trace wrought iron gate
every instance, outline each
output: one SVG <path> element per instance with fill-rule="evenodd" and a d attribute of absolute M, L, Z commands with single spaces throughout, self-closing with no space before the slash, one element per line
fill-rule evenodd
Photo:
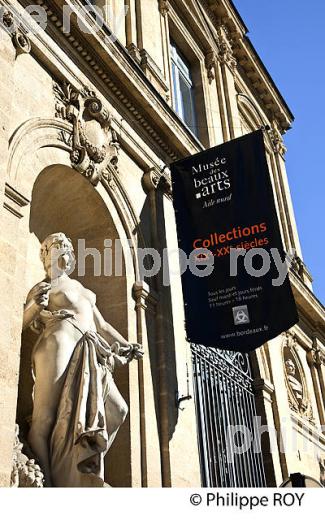
<path fill-rule="evenodd" d="M 262 453 L 260 447 L 260 440 L 254 433 L 254 419 L 256 412 L 252 383 L 250 364 L 248 355 L 230 351 L 222 351 L 192 344 L 192 352 L 194 376 L 195 402 L 199 436 L 199 447 L 203 487 L 262 487 L 266 486 Z"/>

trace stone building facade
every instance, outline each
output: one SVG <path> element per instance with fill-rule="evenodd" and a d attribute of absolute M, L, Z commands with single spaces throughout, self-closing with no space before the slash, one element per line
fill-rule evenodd
<path fill-rule="evenodd" d="M 195 377 L 190 346 L 186 341 L 180 276 L 174 275 L 172 284 L 165 287 L 161 275 L 143 280 L 136 253 L 137 247 L 176 250 L 177 241 L 168 165 L 175 160 L 263 127 L 267 156 L 285 249 L 295 248 L 296 256 L 290 276 L 300 318 L 299 325 L 255 351 L 249 359 L 256 412 L 270 429 L 262 435 L 263 462 L 267 486 L 278 485 L 294 472 L 304 473 L 319 481 L 324 480 L 325 462 L 325 386 L 324 309 L 313 293 L 311 277 L 303 261 L 286 173 L 283 134 L 290 128 L 293 116 L 246 35 L 245 24 L 230 0 L 119 0 L 91 2 L 76 0 L 0 1 L 2 19 L 0 29 L 1 118 L 0 133 L 1 260 L 0 411 L 0 486 L 10 486 L 13 458 L 17 456 L 16 422 L 25 436 L 32 408 L 31 349 L 34 340 L 32 332 L 21 334 L 23 306 L 29 289 L 44 276 L 39 258 L 39 243 L 50 233 L 63 230 L 75 244 L 82 237 L 87 247 L 104 253 L 106 239 L 121 241 L 123 257 L 131 256 L 131 266 L 119 276 L 94 276 L 92 258 L 87 258 L 83 283 L 95 292 L 102 315 L 130 340 L 144 345 L 146 356 L 117 375 L 117 383 L 129 406 L 129 415 L 107 457 L 108 481 L 114 487 L 202 486 L 205 442 L 199 421 L 197 398 L 179 401 L 180 397 L 194 396 Z M 37 30 L 40 14 L 47 19 L 43 29 Z M 284 449 L 280 446 L 286 434 L 289 440 Z M 90 8 L 93 3 L 101 9 L 96 13 Z M 33 3 L 39 11 L 27 9 Z"/>

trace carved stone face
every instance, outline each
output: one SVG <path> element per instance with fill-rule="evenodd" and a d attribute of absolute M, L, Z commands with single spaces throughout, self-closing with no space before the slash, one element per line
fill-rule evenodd
<path fill-rule="evenodd" d="M 292 360 L 290 359 L 285 362 L 285 364 L 286 370 L 288 375 L 290 375 L 294 376 L 296 371 L 295 366 Z"/>
<path fill-rule="evenodd" d="M 75 260 L 73 247 L 71 241 L 63 232 L 59 233 L 55 233 L 48 236 L 43 242 L 41 246 L 41 251 L 40 253 L 46 273 L 51 278 L 60 276 L 64 273 L 70 274 L 74 267 Z"/>

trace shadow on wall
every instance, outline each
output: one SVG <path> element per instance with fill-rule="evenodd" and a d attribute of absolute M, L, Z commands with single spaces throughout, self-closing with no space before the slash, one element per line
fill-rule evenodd
<path fill-rule="evenodd" d="M 155 312 L 148 309 L 146 313 L 146 324 L 148 333 L 149 353 L 154 393 L 156 417 L 160 425 L 160 394 L 162 387 L 161 377 L 165 377 L 165 383 L 168 393 L 168 427 L 169 441 L 173 436 L 177 425 L 179 412 L 175 402 L 178 385 L 176 368 L 174 326 L 173 319 L 170 289 L 170 286 L 165 287 L 161 282 L 158 274 L 156 277 L 152 277 L 145 280 L 148 284 L 158 295 L 158 300 Z M 155 241 L 152 232 L 152 227 L 156 225 L 159 244 L 158 248 L 161 258 L 163 249 L 167 247 L 166 234 L 165 229 L 168 224 L 165 220 L 162 191 L 158 189 L 155 192 L 156 196 L 157 222 L 154 221 L 151 210 L 150 197 L 147 197 L 140 216 L 141 226 L 141 231 L 148 247 L 155 247 Z M 163 354 L 164 360 L 166 364 L 166 369 L 162 376 L 159 369 L 161 361 L 161 357 L 159 353 L 159 349 L 164 349 Z M 148 257 L 144 266 L 149 267 Z"/>

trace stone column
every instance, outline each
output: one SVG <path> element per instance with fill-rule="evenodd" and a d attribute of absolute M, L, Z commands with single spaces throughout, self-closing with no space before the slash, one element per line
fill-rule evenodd
<path fill-rule="evenodd" d="M 287 176 L 285 164 L 285 155 L 286 149 L 283 142 L 282 137 L 278 130 L 275 127 L 275 123 L 273 123 L 273 139 L 272 137 L 274 153 L 278 175 L 281 200 L 283 208 L 284 216 L 288 230 L 289 240 L 289 247 L 295 248 L 297 255 L 302 258 L 302 254 L 293 207 Z"/>
<path fill-rule="evenodd" d="M 170 43 L 169 26 L 169 22 L 168 13 L 170 9 L 170 5 L 169 1 L 163 0 L 159 0 L 159 9 L 161 17 L 161 26 L 162 42 L 163 64 L 163 70 L 164 78 L 168 85 L 172 84 L 171 64 L 170 57 Z M 167 101 L 171 102 L 171 98 Z"/>
<path fill-rule="evenodd" d="M 164 321 L 166 368 L 166 377 L 168 385 L 169 423 L 169 448 L 171 487 L 198 487 L 202 486 L 198 445 L 197 421 L 194 397 L 192 358 L 190 345 L 186 340 L 184 307 L 178 249 L 179 245 L 176 228 L 175 213 L 171 198 L 171 186 L 169 182 L 169 171 L 165 169 L 165 176 L 161 177 L 157 192 L 158 208 L 158 230 L 164 247 L 163 278 L 163 285 L 161 291 L 161 300 L 163 308 Z M 180 397 L 184 398 L 181 403 L 177 402 Z M 188 452 L 191 456 L 187 457 Z"/>
<path fill-rule="evenodd" d="M 208 90 L 209 94 L 209 103 L 207 107 L 207 111 L 209 115 L 208 121 L 211 125 L 212 132 L 210 132 L 210 143 L 212 147 L 223 143 L 227 138 L 228 134 L 226 133 L 225 122 L 225 112 L 226 110 L 225 101 L 222 95 L 220 77 L 221 75 L 220 68 L 215 51 L 211 48 L 206 54 L 205 58 L 205 62 L 209 86 Z"/>
<path fill-rule="evenodd" d="M 136 17 L 136 13 L 135 0 L 125 0 L 125 4 L 128 8 L 126 16 L 126 45 L 128 49 L 131 46 L 137 46 L 137 36 Z"/>
<path fill-rule="evenodd" d="M 145 353 L 143 359 L 138 362 L 138 375 L 140 418 L 141 467 L 142 481 L 142 487 L 161 487 L 161 472 L 159 440 L 159 434 L 155 417 L 155 405 L 152 380 L 152 372 L 150 354 L 148 347 L 148 337 L 146 327 L 146 314 L 151 313 L 150 319 L 154 319 L 155 310 L 157 302 L 157 298 L 151 292 L 148 284 L 141 282 L 136 282 L 133 287 L 133 294 L 137 316 L 137 334 L 138 342 L 143 345 Z"/>
<path fill-rule="evenodd" d="M 253 384 L 258 423 L 255 425 L 261 427 L 260 431 L 256 431 L 254 437 L 259 434 L 263 456 L 267 486 L 275 486 L 283 481 L 281 467 L 278 441 L 280 432 L 277 430 L 278 418 L 273 382 L 271 380 L 272 376 L 270 366 L 268 351 L 268 345 L 265 345 L 251 353 L 250 356 L 252 371 L 254 377 Z"/>
<path fill-rule="evenodd" d="M 282 476 L 278 445 L 277 440 L 277 435 L 276 426 L 274 421 L 273 408 L 273 402 L 274 386 L 268 381 L 262 378 L 255 378 L 254 383 L 256 409 L 261 422 L 260 438 L 265 470 L 266 482 L 269 487 L 275 487 L 283 481 Z"/>
<path fill-rule="evenodd" d="M 158 298 L 156 310 L 156 341 L 159 382 L 159 415 L 160 437 L 160 444 L 162 483 L 163 487 L 171 487 L 171 481 L 170 459 L 169 446 L 169 410 L 168 393 L 167 370 L 164 315 L 163 300 L 163 294 L 162 271 L 161 268 L 155 280 L 155 286 Z M 150 169 L 144 173 L 143 180 L 143 186 L 148 195 L 150 207 L 151 221 L 151 246 L 156 249 L 162 257 L 163 240 L 159 233 L 159 224 L 158 207 L 161 194 L 158 189 L 160 174 L 153 169 Z"/>
<path fill-rule="evenodd" d="M 270 363 L 270 370 L 273 376 L 274 393 L 273 394 L 273 407 L 274 421 L 278 436 L 279 454 L 282 473 L 282 481 L 289 477 L 290 467 L 294 467 L 295 459 L 290 442 L 292 429 L 291 418 L 287 389 L 285 382 L 285 374 L 282 356 L 282 347 L 284 339 L 284 335 L 280 335 L 269 342 L 267 350 Z M 285 449 L 287 444 L 288 450 Z"/>
<path fill-rule="evenodd" d="M 241 136 L 241 124 L 238 110 L 237 95 L 235 85 L 235 77 L 237 65 L 237 62 L 233 54 L 231 38 L 225 26 L 221 25 L 218 29 L 219 35 L 219 57 L 221 73 L 221 76 L 223 87 L 227 112 L 227 116 L 230 140 Z"/>

